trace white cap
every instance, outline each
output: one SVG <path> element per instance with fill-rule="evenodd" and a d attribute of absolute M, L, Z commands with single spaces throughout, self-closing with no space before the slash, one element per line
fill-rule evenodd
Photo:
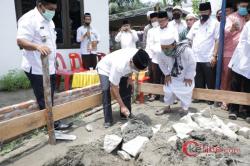
<path fill-rule="evenodd" d="M 150 17 L 150 14 L 154 13 L 154 11 L 148 11 L 146 15 L 148 16 L 146 17 Z"/>
<path fill-rule="evenodd" d="M 163 35 L 160 40 L 161 45 L 169 45 L 173 44 L 176 40 L 176 39 L 173 33 L 168 35 Z"/>
<path fill-rule="evenodd" d="M 186 19 L 189 18 L 196 18 L 196 17 L 193 13 L 189 13 L 186 17 Z"/>
<path fill-rule="evenodd" d="M 173 8 L 173 12 L 174 10 L 178 10 L 182 11 L 182 7 L 180 6 L 176 6 Z"/>

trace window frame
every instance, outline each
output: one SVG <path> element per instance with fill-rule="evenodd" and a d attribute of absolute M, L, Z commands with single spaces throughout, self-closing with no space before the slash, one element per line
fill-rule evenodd
<path fill-rule="evenodd" d="M 61 0 L 61 10 L 67 12 L 61 12 L 62 17 L 61 21 L 62 23 L 63 39 L 63 43 L 56 43 L 58 49 L 67 49 L 80 48 L 80 43 L 71 43 L 71 26 L 69 22 L 70 22 L 69 11 L 70 6 L 69 3 L 70 3 L 69 0 Z M 24 13 L 22 13 L 22 0 L 15 0 L 15 5 L 16 15 L 17 21 Z M 80 0 L 80 15 L 81 23 L 82 25 L 84 10 L 84 0 Z"/>

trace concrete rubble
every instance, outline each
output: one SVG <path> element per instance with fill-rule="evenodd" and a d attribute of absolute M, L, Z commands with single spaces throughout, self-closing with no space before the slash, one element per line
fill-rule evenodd
<path fill-rule="evenodd" d="M 126 151 L 129 154 L 134 157 L 136 157 L 141 151 L 143 147 L 149 140 L 147 137 L 139 136 L 137 136 L 137 137 L 132 140 L 131 140 L 128 142 L 123 144 L 122 146 L 122 150 Z"/>
<path fill-rule="evenodd" d="M 120 143 L 122 142 L 122 138 L 116 135 L 106 135 L 104 139 L 104 144 L 103 146 L 104 150 L 108 153 L 110 153 L 117 148 Z"/>
<path fill-rule="evenodd" d="M 127 161 L 131 160 L 131 156 L 126 152 L 121 150 L 119 151 L 117 151 L 117 153 L 123 160 Z"/>

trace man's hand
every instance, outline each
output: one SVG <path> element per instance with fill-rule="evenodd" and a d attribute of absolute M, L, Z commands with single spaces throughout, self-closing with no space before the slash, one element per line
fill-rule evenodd
<path fill-rule="evenodd" d="M 51 53 L 51 52 L 50 48 L 44 45 L 38 45 L 36 49 L 38 51 L 42 54 L 40 55 L 47 56 Z"/>
<path fill-rule="evenodd" d="M 213 57 L 210 63 L 211 63 L 211 67 L 215 67 L 215 66 L 217 62 L 217 58 L 218 57 L 214 56 Z"/>
<path fill-rule="evenodd" d="M 185 84 L 185 86 L 190 86 L 191 87 L 193 81 L 190 79 L 184 79 L 184 81 L 183 81 Z"/>
<path fill-rule="evenodd" d="M 121 112 L 124 116 L 128 117 L 130 114 L 130 113 L 127 107 L 126 106 L 122 106 L 124 107 L 121 107 Z"/>
<path fill-rule="evenodd" d="M 127 88 L 130 84 L 131 86 L 132 90 L 131 88 L 131 93 L 134 93 L 134 82 L 130 76 L 127 81 Z"/>
<path fill-rule="evenodd" d="M 172 82 L 172 80 L 170 75 L 166 76 L 165 77 L 165 83 L 168 87 Z"/>

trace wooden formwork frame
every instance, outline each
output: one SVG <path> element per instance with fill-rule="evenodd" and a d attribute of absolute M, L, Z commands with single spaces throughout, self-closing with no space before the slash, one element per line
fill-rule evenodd
<path fill-rule="evenodd" d="M 32 130 L 46 125 L 45 110 L 42 110 L 22 116 L 11 119 L 6 121 L 0 122 L 0 141 L 5 141 L 12 138 L 16 137 Z M 102 94 L 101 93 L 87 97 L 82 98 L 66 103 L 53 107 L 52 111 L 54 120 L 59 120 L 73 115 L 82 112 L 85 110 L 98 106 L 102 104 Z M 198 99 L 203 100 L 223 102 L 230 103 L 245 105 L 250 105 L 250 93 L 245 93 L 228 91 L 205 89 L 197 89 L 195 88 L 193 92 L 193 99 Z M 155 84 L 143 83 L 138 86 L 139 92 L 147 93 L 164 95 L 163 90 L 163 85 Z"/>

